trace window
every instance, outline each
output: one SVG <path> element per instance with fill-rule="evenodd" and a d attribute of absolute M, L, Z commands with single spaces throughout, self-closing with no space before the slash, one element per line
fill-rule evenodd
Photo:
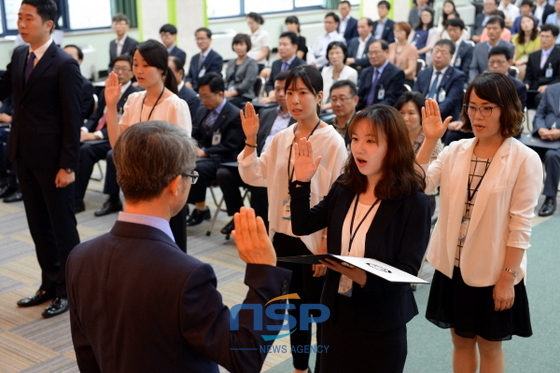
<path fill-rule="evenodd" d="M 109 0 L 99 1 L 101 0 L 96 0 L 94 7 L 89 1 L 77 0 L 67 0 L 69 12 L 69 29 L 87 29 L 107 27 L 111 27 L 112 23 L 111 5 Z"/>
<path fill-rule="evenodd" d="M 295 10 L 310 9 L 314 8 L 318 9 L 323 8 L 324 0 L 274 0 L 270 1 L 264 0 L 206 0 L 208 18 L 215 18 L 236 17 L 243 16 L 251 12 L 255 12 L 263 14 L 279 12 L 287 12 Z M 350 0 L 352 6 L 359 6 L 360 0 Z"/>

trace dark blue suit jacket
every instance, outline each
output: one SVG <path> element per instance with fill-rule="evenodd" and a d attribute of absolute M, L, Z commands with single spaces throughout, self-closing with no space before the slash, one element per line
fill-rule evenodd
<path fill-rule="evenodd" d="M 131 55 L 137 46 L 138 45 L 138 41 L 134 39 L 129 36 L 127 36 L 121 51 L 121 55 Z M 110 55 L 109 70 L 112 70 L 114 60 L 117 56 L 116 44 L 116 40 L 112 40 L 110 43 L 109 50 Z"/>
<path fill-rule="evenodd" d="M 208 54 L 199 70 L 198 65 L 200 57 L 200 53 L 193 56 L 191 60 L 187 77 L 184 79 L 192 84 L 193 90 L 198 91 L 198 79 L 200 74 L 202 70 L 205 70 L 205 73 L 214 72 L 221 74 L 222 69 L 223 65 L 223 60 L 221 56 L 216 52 L 212 49 Z"/>
<path fill-rule="evenodd" d="M 355 59 L 355 63 L 350 66 L 354 68 L 360 72 L 371 65 L 369 61 L 368 55 L 369 45 L 375 40 L 372 34 L 367 43 L 361 56 L 356 56 L 359 46 L 359 36 L 352 39 L 348 44 L 348 56 Z"/>
<path fill-rule="evenodd" d="M 183 253 L 168 235 L 158 229 L 150 226 L 117 221 L 110 232 L 77 246 L 69 257 L 67 266 L 68 292 L 72 336 L 79 368 L 82 373 L 97 372 L 127 373 L 132 372 L 177 372 L 218 373 L 218 363 L 230 371 L 241 372 L 259 372 L 266 355 L 260 351 L 260 345 L 269 345 L 260 336 L 265 332 L 253 330 L 253 312 L 241 313 L 238 332 L 230 329 L 230 312 L 216 288 L 217 282 L 211 266 Z M 271 299 L 287 292 L 290 275 L 288 270 L 269 266 L 247 264 L 245 283 L 250 287 L 244 303 L 262 305 Z M 263 325 L 276 325 L 280 322 L 263 316 Z M 232 348 L 247 348 L 238 352 Z"/>
<path fill-rule="evenodd" d="M 508 75 L 511 79 L 515 86 L 517 94 L 520 100 L 522 105 L 522 109 L 524 110 L 526 106 L 527 96 L 527 90 L 525 85 L 517 79 L 512 77 Z"/>
<path fill-rule="evenodd" d="M 385 200 L 381 201 L 365 238 L 365 253 L 364 257 L 373 258 L 396 267 L 413 275 L 417 275 L 429 240 L 430 222 L 429 198 L 422 192 L 417 192 L 399 201 Z M 336 302 L 340 274 L 334 271 L 328 270 L 326 276 L 321 302 L 331 308 L 331 318 L 343 317 L 349 323 L 360 329 L 379 331 L 386 331 L 402 327 L 418 313 L 416 303 L 409 283 L 391 283 L 368 272 L 366 284 L 363 288 L 354 282 L 352 297 L 347 299 L 352 305 L 348 310 L 349 314 L 337 315 L 332 313 L 338 307 L 333 307 Z M 328 227 L 327 248 L 328 253 L 340 255 L 342 230 L 347 211 L 353 206 L 354 193 L 335 182 L 327 196 L 314 207 L 310 209 L 309 200 L 310 190 L 309 183 L 297 188 L 293 183 L 290 187 L 292 220 L 292 229 L 295 235 L 306 235 Z"/>
<path fill-rule="evenodd" d="M 353 38 L 358 36 L 357 27 L 357 19 L 356 19 L 351 16 L 349 16 L 346 29 L 345 30 L 344 35 L 343 35 L 347 43 Z"/>
<path fill-rule="evenodd" d="M 404 83 L 405 75 L 403 70 L 389 62 L 383 71 L 379 79 L 374 96 L 373 104 L 384 104 L 392 106 L 404 91 L 405 90 Z M 361 110 L 367 106 L 366 104 L 367 96 L 371 87 L 374 73 L 373 66 L 370 66 L 362 71 L 358 93 L 360 99 L 356 109 Z M 378 99 L 378 92 L 382 85 L 385 92 L 384 99 Z"/>
<path fill-rule="evenodd" d="M 385 40 L 388 44 L 395 42 L 393 28 L 395 22 L 391 19 L 387 19 L 381 38 L 381 39 Z M 375 36 L 375 31 L 377 27 L 378 23 L 378 21 L 374 21 L 373 24 L 372 36 Z"/>
<path fill-rule="evenodd" d="M 463 89 L 467 79 L 466 75 L 461 71 L 451 66 L 449 66 L 444 76 L 440 80 L 436 97 L 439 104 L 441 115 L 443 119 L 452 116 L 454 120 L 458 120 L 462 107 L 463 93 Z M 414 85 L 413 91 L 421 92 L 426 98 L 430 89 L 430 83 L 434 68 L 430 67 L 421 71 L 420 72 Z M 445 98 L 440 101 L 441 96 L 439 92 L 445 92 Z"/>
<path fill-rule="evenodd" d="M 280 72 L 282 67 L 283 61 L 282 59 L 276 59 L 272 64 L 271 69 L 271 73 L 265 85 L 265 90 L 267 94 L 274 89 L 274 82 L 276 75 Z M 288 67 L 289 70 L 301 65 L 306 64 L 306 62 L 298 57 L 296 57 Z"/>
<path fill-rule="evenodd" d="M 169 54 L 169 56 L 173 56 L 177 57 L 182 60 L 183 63 L 186 63 L 186 52 L 181 49 L 177 46 L 175 45 L 174 47 Z"/>
<path fill-rule="evenodd" d="M 467 77 L 469 73 L 470 67 L 472 61 L 474 48 L 471 44 L 462 41 L 457 52 L 457 58 L 456 56 L 454 67 L 464 72 Z"/>
<path fill-rule="evenodd" d="M 560 82 L 560 47 L 554 46 L 546 61 L 543 69 L 540 68 L 540 65 L 542 50 L 538 50 L 530 54 L 527 63 L 526 76 L 525 74 L 524 83 L 528 85 L 530 90 L 537 90 L 539 86 L 552 84 L 555 83 Z M 548 78 L 546 76 L 546 71 L 549 66 L 552 67 L 553 71 L 552 76 Z"/>
<path fill-rule="evenodd" d="M 196 120 L 195 116 L 196 116 L 199 108 L 201 104 L 201 102 L 195 91 L 184 85 L 178 93 L 179 98 L 183 99 L 188 104 L 191 115 L 191 118 L 193 122 Z"/>

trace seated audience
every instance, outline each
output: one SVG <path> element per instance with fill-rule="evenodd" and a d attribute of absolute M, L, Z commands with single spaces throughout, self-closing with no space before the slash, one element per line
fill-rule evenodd
<path fill-rule="evenodd" d="M 265 23 L 263 18 L 259 13 L 251 12 L 247 15 L 246 19 L 249 30 L 250 39 L 251 43 L 247 53 L 249 57 L 256 61 L 262 70 L 266 63 L 270 53 L 270 41 L 269 32 L 260 27 Z"/>
<path fill-rule="evenodd" d="M 375 40 L 383 39 L 389 44 L 395 41 L 394 37 L 393 28 L 395 22 L 388 18 L 388 14 L 391 7 L 390 3 L 385 0 L 380 0 L 377 5 L 379 19 L 373 22 L 373 30 L 372 34 Z"/>
<path fill-rule="evenodd" d="M 74 190 L 74 210 L 76 214 L 85 210 L 84 198 L 86 191 L 94 166 L 99 160 L 107 158 L 107 154 L 111 149 L 108 139 L 107 118 L 107 111 L 104 94 L 103 90 L 100 95 L 96 111 L 91 115 L 81 129 L 80 140 L 79 163 L 76 175 Z M 121 92 L 117 105 L 117 111 L 122 114 L 124 106 L 130 94 L 139 90 L 132 85 L 131 81 L 133 77 L 132 66 L 132 58 L 128 55 L 123 55 L 116 58 L 114 61 L 113 71 L 117 74 Z M 110 185 L 110 188 L 116 188 L 117 192 L 116 196 L 112 196 L 118 201 L 118 211 L 121 207 L 120 200 L 118 194 L 119 187 L 116 181 L 116 175 L 111 164 L 107 169 L 105 175 L 105 183 Z"/>
<path fill-rule="evenodd" d="M 359 98 L 357 94 L 357 88 L 355 83 L 349 80 L 339 80 L 332 85 L 329 92 L 331 99 L 332 110 L 335 115 L 335 117 L 326 122 L 333 126 L 338 133 L 344 138 L 347 149 L 350 147 L 350 138 L 347 129 L 356 112 L 356 108 Z"/>
<path fill-rule="evenodd" d="M 514 61 L 514 65 L 518 68 L 519 72 L 517 78 L 522 81 L 524 80 L 526 70 L 526 66 L 529 54 L 541 48 L 539 33 L 535 18 L 531 15 L 523 15 L 521 19 L 519 32 L 512 38 L 512 43 L 515 47 Z"/>
<path fill-rule="evenodd" d="M 208 73 L 215 72 L 220 74 L 223 66 L 223 60 L 221 56 L 211 48 L 212 36 L 211 30 L 207 28 L 198 28 L 195 32 L 196 43 L 201 52 L 193 56 L 190 62 L 189 70 L 186 78 L 185 79 L 185 84 L 190 88 L 198 92 L 198 79 Z"/>
<path fill-rule="evenodd" d="M 532 13 L 537 20 L 538 20 L 540 25 L 547 23 L 548 16 L 554 13 L 556 8 L 549 4 L 547 0 L 536 0 L 535 4 L 533 6 Z"/>
<path fill-rule="evenodd" d="M 306 56 L 308 52 L 308 48 L 306 44 L 306 38 L 303 36 L 301 36 L 300 24 L 298 18 L 295 16 L 288 16 L 285 20 L 285 26 L 287 31 L 294 32 L 297 36 L 297 44 L 298 48 L 296 53 L 297 57 L 304 61 L 306 60 Z"/>
<path fill-rule="evenodd" d="M 169 56 L 168 61 L 168 65 L 174 75 L 176 80 L 178 84 L 178 96 L 188 104 L 189 109 L 191 116 L 195 115 L 201 103 L 195 91 L 185 85 L 184 78 L 185 71 L 184 70 L 184 63 L 179 57 L 175 56 Z"/>
<path fill-rule="evenodd" d="M 126 35 L 129 29 L 129 19 L 125 14 L 119 13 L 112 17 L 112 27 L 117 37 L 116 39 L 111 41 L 109 47 L 109 71 L 111 71 L 113 66 L 113 62 L 118 56 L 125 55 L 131 55 L 138 44 L 138 41 Z"/>
<path fill-rule="evenodd" d="M 8 159 L 7 154 L 7 148 L 12 120 L 13 104 L 13 96 L 9 95 L 6 99 L 3 100 L 0 109 L 0 198 L 6 203 L 21 201 L 23 197 L 20 190 L 16 174 L 16 164 Z"/>
<path fill-rule="evenodd" d="M 195 166 L 196 150 L 187 132 L 174 125 L 161 121 L 138 123 L 124 131 L 115 144 L 115 162 L 126 202 L 125 208 L 110 232 L 79 245 L 69 255 L 66 275 L 70 308 L 70 324 L 78 368 L 83 372 L 218 372 L 218 364 L 230 371 L 259 372 L 272 341 L 263 341 L 262 332 L 255 327 L 253 318 L 240 314 L 237 331 L 230 326 L 231 315 L 216 287 L 216 277 L 211 266 L 181 252 L 172 236 L 169 220 L 183 208 L 191 186 L 196 180 Z M 235 239 L 241 259 L 247 263 L 245 281 L 249 288 L 244 303 L 264 307 L 270 300 L 287 293 L 291 273 L 285 269 L 275 268 L 276 256 L 262 220 L 255 217 L 253 210 L 243 209 L 236 217 Z M 281 326 L 282 321 L 263 314 L 263 324 Z"/>
<path fill-rule="evenodd" d="M 488 20 L 485 29 L 487 30 L 488 40 L 477 44 L 473 52 L 473 57 L 469 71 L 469 82 L 475 79 L 474 78 L 487 69 L 488 53 L 490 49 L 496 46 L 505 46 L 509 48 L 513 55 L 514 51 L 514 45 L 499 38 L 505 26 L 503 18 L 497 17 L 493 17 Z M 486 0 L 491 2 L 495 0 Z"/>
<path fill-rule="evenodd" d="M 351 7 L 350 1 L 340 1 L 338 5 L 338 10 L 340 14 L 340 22 L 336 30 L 343 36 L 346 43 L 347 43 L 353 38 L 358 36 L 357 27 L 357 20 L 350 15 Z"/>
<path fill-rule="evenodd" d="M 357 26 L 358 36 L 350 40 L 348 44 L 348 57 L 346 60 L 346 64 L 355 69 L 360 73 L 362 69 L 370 66 L 368 57 L 367 56 L 369 44 L 374 40 L 374 36 L 372 35 L 373 29 L 373 21 L 368 18 L 359 18 Z"/>
<path fill-rule="evenodd" d="M 524 110 L 526 106 L 527 96 L 527 90 L 525 86 L 521 81 L 516 78 L 512 77 L 509 73 L 509 67 L 513 65 L 512 55 L 510 49 L 506 47 L 502 46 L 498 46 L 491 49 L 488 56 L 488 72 L 498 72 L 509 76 L 514 84 L 517 94 L 520 100 L 522 106 L 522 110 Z"/>
<path fill-rule="evenodd" d="M 478 14 L 475 18 L 475 22 L 471 30 L 471 39 L 476 43 L 481 42 L 480 38 L 488 22 L 492 16 L 490 15 L 493 11 L 497 10 L 498 4 L 498 0 L 484 0 L 483 8 L 483 12 Z"/>
<path fill-rule="evenodd" d="M 206 190 L 212 180 L 216 180 L 216 173 L 221 163 L 235 161 L 237 155 L 243 147 L 243 134 L 240 123 L 239 108 L 233 105 L 224 97 L 225 83 L 220 73 L 208 73 L 199 79 L 199 96 L 203 106 L 199 108 L 193 127 L 192 137 L 196 140 L 198 146 L 196 150 L 197 158 L 195 170 L 199 173 L 198 183 L 193 185 L 189 194 L 188 202 L 196 206 L 187 220 L 187 226 L 193 226 L 210 219 L 210 212 L 205 202 L 206 196 Z"/>
<path fill-rule="evenodd" d="M 455 3 L 451 0 L 445 0 L 443 3 L 442 10 L 440 15 L 441 21 L 438 26 L 438 30 L 442 33 L 445 29 L 447 24 L 448 19 L 453 19 L 449 16 L 454 17 L 451 15 L 457 14 Z"/>
<path fill-rule="evenodd" d="M 159 31 L 161 40 L 167 49 L 170 57 L 171 56 L 179 58 L 184 65 L 186 62 L 186 52 L 179 48 L 175 43 L 177 37 L 177 33 L 178 33 L 177 29 L 174 25 L 170 24 L 166 24 L 161 27 Z"/>
<path fill-rule="evenodd" d="M 229 60 L 226 71 L 226 90 L 223 95 L 232 104 L 242 109 L 246 101 L 251 101 L 255 96 L 254 84 L 258 77 L 258 73 L 259 67 L 256 61 L 252 58 L 248 56 L 248 52 L 251 48 L 251 38 L 246 34 L 237 34 L 232 41 L 232 50 L 236 53 L 238 58 Z"/>
<path fill-rule="evenodd" d="M 470 67 L 472 61 L 474 48 L 471 44 L 460 38 L 465 28 L 463 20 L 456 18 L 447 20 L 446 32 L 449 38 L 456 46 L 454 55 L 451 61 L 451 65 L 464 72 L 466 76 L 468 76 Z"/>
<path fill-rule="evenodd" d="M 419 57 L 417 48 L 408 41 L 408 38 L 412 30 L 410 26 L 407 22 L 398 22 L 393 25 L 395 42 L 389 45 L 388 56 L 389 61 L 404 71 L 405 75 L 405 83 L 411 88 L 414 84 L 417 72 L 417 61 Z"/>
<path fill-rule="evenodd" d="M 506 28 L 511 29 L 515 20 L 520 14 L 520 9 L 515 3 L 510 0 L 501 0 L 497 9 L 503 12 L 505 24 Z"/>
<path fill-rule="evenodd" d="M 416 0 L 416 5 L 409 11 L 408 22 L 412 28 L 415 28 L 420 22 L 420 17 L 422 10 L 426 9 L 430 9 L 432 8 L 427 5 L 428 1 L 429 0 Z"/>
<path fill-rule="evenodd" d="M 511 32 L 506 26 L 505 28 L 505 17 L 502 11 L 498 10 L 496 10 L 491 13 L 492 18 L 493 17 L 497 17 L 503 19 L 504 19 L 504 26 L 500 35 L 500 37 L 502 40 L 510 42 L 512 37 Z M 486 28 L 485 28 L 482 33 L 480 37 L 480 41 L 478 42 L 483 42 L 488 40 L 488 37 Z"/>
<path fill-rule="evenodd" d="M 542 141 L 551 141 L 560 140 L 560 112 L 559 108 L 560 96 L 560 83 L 556 83 L 548 86 L 538 107 L 533 122 L 533 136 L 539 137 Z M 544 165 L 546 173 L 543 194 L 546 198 L 538 212 L 538 216 L 550 216 L 555 212 L 557 191 L 560 180 L 560 149 L 554 149 L 534 148 L 544 160 Z"/>
<path fill-rule="evenodd" d="M 554 12 L 553 12 L 546 17 L 546 21 L 543 23 L 555 25 L 560 28 L 560 4 L 559 2 L 560 0 L 556 0 L 554 3 L 554 9 L 553 7 Z"/>
<path fill-rule="evenodd" d="M 408 41 L 417 48 L 420 59 L 426 60 L 427 65 L 431 65 L 431 51 L 439 38 L 439 33 L 437 29 L 434 25 L 434 11 L 430 8 L 423 9 L 420 15 L 420 21 L 410 35 Z"/>
<path fill-rule="evenodd" d="M 323 89 L 326 94 L 323 95 L 321 109 L 323 110 L 327 110 L 331 108 L 330 101 L 330 96 L 325 92 L 329 92 L 333 82 L 340 80 L 350 80 L 357 84 L 358 72 L 350 66 L 345 65 L 348 54 L 346 46 L 343 42 L 331 42 L 327 48 L 327 57 L 329 62 L 328 66 L 324 67 L 321 73 L 323 80 Z"/>
<path fill-rule="evenodd" d="M 340 41 L 345 42 L 344 36 L 338 33 L 337 29 L 341 19 L 333 12 L 328 12 L 324 18 L 324 26 L 326 34 L 319 36 L 314 42 L 307 56 L 307 63 L 319 69 L 323 68 L 328 63 L 326 53 L 327 46 L 334 41 Z"/>
<path fill-rule="evenodd" d="M 534 23 L 538 26 L 540 22 L 538 18 L 535 17 L 532 13 L 533 1 L 531 0 L 524 0 L 521 2 L 520 9 L 520 15 L 515 19 L 512 27 L 511 30 L 512 35 L 516 34 L 520 31 L 521 27 L 521 21 L 523 17 L 523 16 L 530 15 L 533 17 Z"/>
<path fill-rule="evenodd" d="M 360 79 L 360 85 L 358 93 L 359 97 L 359 101 L 357 109 L 359 110 L 376 103 L 392 105 L 405 89 L 404 84 L 405 75 L 403 70 L 389 62 L 388 57 L 388 44 L 383 40 L 376 40 L 369 45 L 368 55 L 371 66 L 364 70 Z"/>
<path fill-rule="evenodd" d="M 90 80 L 82 75 L 82 87 L 81 108 L 82 116 L 83 120 L 87 119 L 93 112 L 94 108 L 94 88 Z M 75 45 L 67 45 L 62 49 L 71 56 L 77 61 L 80 66 L 83 61 L 84 56 L 82 49 Z"/>
<path fill-rule="evenodd" d="M 459 39 L 460 40 L 465 41 L 470 40 L 470 30 L 468 30 L 466 26 L 465 27 L 463 22 L 463 24 L 464 28 L 461 33 Z M 448 32 L 445 28 L 442 28 L 438 27 L 438 31 L 440 31 L 440 39 L 450 39 Z M 447 16 L 447 22 L 448 22 L 454 19 L 460 19 L 460 17 L 459 13 L 455 12 L 453 12 Z"/>

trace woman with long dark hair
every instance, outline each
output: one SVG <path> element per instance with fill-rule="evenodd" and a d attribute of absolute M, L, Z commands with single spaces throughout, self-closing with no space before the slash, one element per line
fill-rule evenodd
<path fill-rule="evenodd" d="M 421 11 L 418 25 L 414 28 L 414 32 L 410 36 L 408 41 L 416 47 L 420 58 L 426 61 L 427 65 L 431 65 L 431 52 L 436 43 L 439 39 L 439 33 L 434 22 L 434 11 L 430 8 L 425 8 Z"/>

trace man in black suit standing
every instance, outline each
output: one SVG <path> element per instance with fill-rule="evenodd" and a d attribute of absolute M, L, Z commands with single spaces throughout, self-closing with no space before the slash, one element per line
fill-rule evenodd
<path fill-rule="evenodd" d="M 54 299 L 41 314 L 46 318 L 58 315 L 68 310 L 65 274 L 66 261 L 69 253 L 79 242 L 73 203 L 75 171 L 78 165 L 79 131 L 82 122 L 80 101 L 82 81 L 78 63 L 55 44 L 50 36 L 57 16 L 57 7 L 53 0 L 23 0 L 18 13 L 18 30 L 22 39 L 30 45 L 16 48 L 6 71 L 0 79 L 0 101 L 13 92 L 14 106 L 13 118 L 8 148 L 8 159 L 17 163 L 17 174 L 23 196 L 28 225 L 34 242 L 41 271 L 41 285 L 35 294 L 16 302 L 21 307 L 33 306 Z"/>
<path fill-rule="evenodd" d="M 190 113 L 193 120 L 201 104 L 201 103 L 195 91 L 185 85 L 184 78 L 184 63 L 179 57 L 175 56 L 169 56 L 168 65 L 175 76 L 176 80 L 178 83 L 178 94 L 179 98 L 183 99 L 188 104 Z"/>
<path fill-rule="evenodd" d="M 211 30 L 207 28 L 200 28 L 195 31 L 195 35 L 197 46 L 200 48 L 201 52 L 193 56 L 190 62 L 189 70 L 185 82 L 188 87 L 198 92 L 198 79 L 211 72 L 221 73 L 223 62 L 222 56 L 220 55 L 211 48 L 212 36 Z"/>
<path fill-rule="evenodd" d="M 456 46 L 455 52 L 451 61 L 452 66 L 464 72 L 466 76 L 468 76 L 470 67 L 472 61 L 474 48 L 471 44 L 461 40 L 461 36 L 465 27 L 464 21 L 459 18 L 452 19 L 449 19 L 445 27 L 450 39 Z"/>
<path fill-rule="evenodd" d="M 160 37 L 163 43 L 166 47 L 170 56 L 174 56 L 179 58 L 184 64 L 186 61 L 186 52 L 179 48 L 175 43 L 177 36 L 177 29 L 174 25 L 170 24 L 164 24 L 160 29 Z"/>
<path fill-rule="evenodd" d="M 273 339 L 265 342 L 256 323 L 276 330 L 265 334 L 276 335 L 283 321 L 283 317 L 271 319 L 268 311 L 259 319 L 256 312 L 244 311 L 236 314 L 223 304 L 221 295 L 216 288 L 216 276 L 211 266 L 183 253 L 173 240 L 169 220 L 180 211 L 197 176 L 194 172 L 196 149 L 185 131 L 167 122 L 154 121 L 135 124 L 122 133 L 115 145 L 115 161 L 126 202 L 125 208 L 110 232 L 76 247 L 70 256 L 67 274 L 71 314 L 70 322 L 77 363 L 81 372 L 218 372 L 218 364 L 233 372 L 259 372 Z M 271 300 L 287 293 L 291 272 L 276 267 L 276 256 L 261 218 L 255 219 L 253 210 L 243 209 L 236 217 L 235 241 L 241 258 L 246 264 L 245 282 L 249 288 L 243 304 L 263 307 Z"/>
<path fill-rule="evenodd" d="M 268 97 L 261 99 L 261 103 L 266 104 L 276 102 L 275 95 L 275 83 L 276 75 L 282 71 L 288 71 L 300 65 L 305 64 L 305 61 L 299 58 L 296 54 L 298 47 L 297 43 L 298 39 L 297 35 L 293 32 L 288 31 L 282 33 L 279 38 L 278 51 L 278 56 L 281 57 L 272 63 L 270 75 L 266 83 L 265 88 Z"/>
<path fill-rule="evenodd" d="M 360 99 L 356 110 L 361 110 L 366 107 L 378 103 L 392 106 L 405 89 L 404 84 L 405 75 L 403 70 L 394 65 L 388 61 L 388 43 L 383 40 L 375 40 L 369 45 L 368 55 L 371 66 L 363 70 L 360 80 L 360 85 L 358 93 Z"/>
<path fill-rule="evenodd" d="M 531 108 L 538 107 L 540 101 L 548 85 L 555 83 L 560 82 L 560 49 L 555 45 L 559 34 L 559 29 L 556 25 L 548 24 L 541 25 L 540 37 L 541 43 L 541 49 L 530 54 L 528 59 L 526 73 L 524 82 L 528 90 L 528 106 Z"/>
<path fill-rule="evenodd" d="M 381 0 L 377 5 L 379 19 L 373 22 L 373 30 L 372 32 L 375 40 L 378 40 L 382 39 L 386 41 L 390 44 L 395 42 L 393 28 L 395 22 L 387 17 L 391 6 L 389 2 L 385 0 Z"/>
<path fill-rule="evenodd" d="M 111 149 L 108 139 L 107 129 L 106 110 L 104 91 L 101 92 L 96 111 L 89 117 L 87 121 L 81 128 L 80 141 L 81 141 L 79 166 L 76 174 L 75 193 L 75 205 L 74 210 L 76 214 L 85 210 L 84 197 L 95 163 L 102 159 L 106 159 Z M 133 86 L 131 81 L 133 77 L 132 66 L 132 57 L 128 55 L 121 55 L 115 59 L 114 63 L 113 70 L 117 75 L 121 89 L 121 95 L 117 105 L 119 114 L 123 112 L 123 108 L 129 95 L 139 89 Z M 107 165 L 107 170 L 105 174 L 105 187 L 104 191 L 116 190 L 116 192 L 106 193 L 110 195 L 101 209 L 96 211 L 97 216 L 102 216 L 115 211 L 119 211 L 122 207 L 119 194 L 119 187 L 116 181 L 116 172 L 111 160 Z"/>
<path fill-rule="evenodd" d="M 118 37 L 110 42 L 109 50 L 110 54 L 109 67 L 109 71 L 111 71 L 113 66 L 113 62 L 115 58 L 121 55 L 131 55 L 138 44 L 138 41 L 126 35 L 129 29 L 129 19 L 125 14 L 119 13 L 112 17 L 112 27 L 117 36 Z"/>
<path fill-rule="evenodd" d="M 358 36 L 357 27 L 357 20 L 350 15 L 351 5 L 349 1 L 340 1 L 338 5 L 338 10 L 340 14 L 340 22 L 337 30 L 344 38 L 347 43 L 353 38 Z"/>
<path fill-rule="evenodd" d="M 354 38 L 349 42 L 348 49 L 348 57 L 346 60 L 346 64 L 357 70 L 359 74 L 366 68 L 370 66 L 368 55 L 369 46 L 374 40 L 374 36 L 372 35 L 374 22 L 369 18 L 360 18 L 357 27 L 359 36 Z"/>
<path fill-rule="evenodd" d="M 235 161 L 237 156 L 243 147 L 244 136 L 241 125 L 239 113 L 239 108 L 233 105 L 224 97 L 225 83 L 220 73 L 208 73 L 199 79 L 199 96 L 204 107 L 200 107 L 193 123 L 192 137 L 198 142 L 196 170 L 200 176 L 197 183 L 192 186 L 187 203 L 195 204 L 195 208 L 187 220 L 187 226 L 193 226 L 210 219 L 210 212 L 205 203 L 206 190 L 212 180 L 216 179 L 216 173 L 221 163 Z"/>

